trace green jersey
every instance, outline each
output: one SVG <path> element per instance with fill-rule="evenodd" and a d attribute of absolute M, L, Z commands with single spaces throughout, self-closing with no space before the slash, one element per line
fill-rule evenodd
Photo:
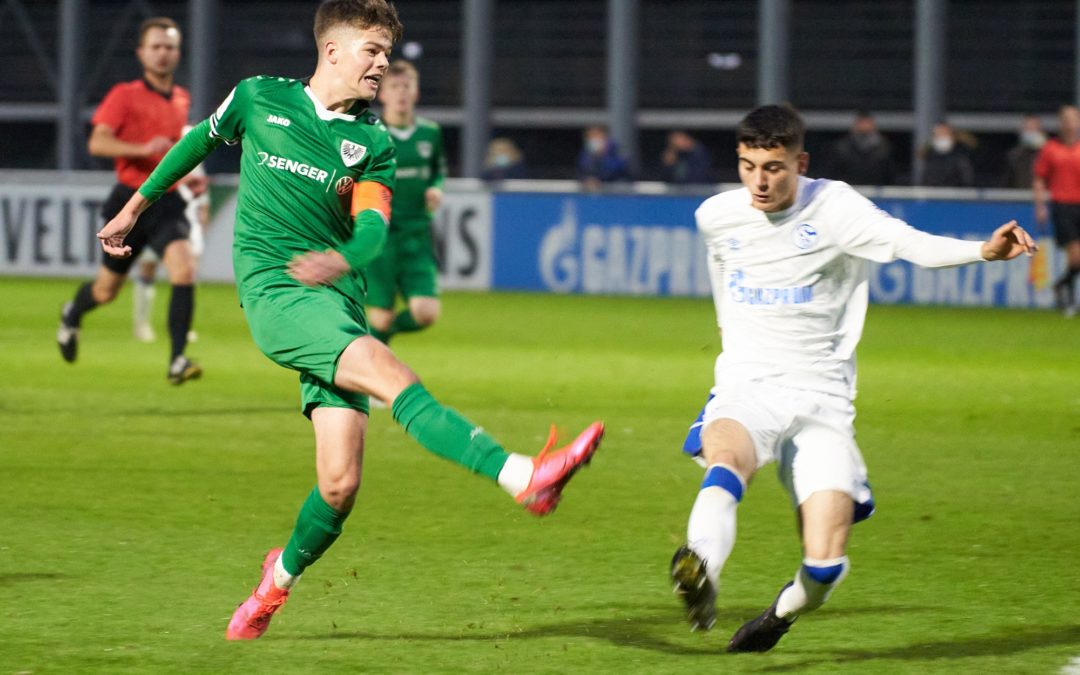
<path fill-rule="evenodd" d="M 433 215 L 426 208 L 425 193 L 429 187 L 441 187 L 447 174 L 446 160 L 441 129 L 435 122 L 417 116 L 413 126 L 408 128 L 388 127 L 397 153 L 396 187 L 393 195 L 391 217 L 391 231 L 413 231 L 427 228 Z"/>
<path fill-rule="evenodd" d="M 360 102 L 347 114 L 328 111 L 303 82 L 294 79 L 259 76 L 240 81 L 210 119 L 210 135 L 231 144 L 243 144 L 233 248 L 234 270 L 241 292 L 255 284 L 272 283 L 283 274 L 290 259 L 306 252 L 340 248 L 352 236 L 354 229 L 351 207 L 352 189 L 357 182 L 376 181 L 394 190 L 395 150 L 385 125 Z M 338 278 L 333 285 L 354 298 L 364 293 L 359 271 Z"/>

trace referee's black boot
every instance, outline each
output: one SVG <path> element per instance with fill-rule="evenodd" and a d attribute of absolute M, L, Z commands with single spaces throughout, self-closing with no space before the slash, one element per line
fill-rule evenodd
<path fill-rule="evenodd" d="M 76 360 L 78 348 L 78 340 L 79 328 L 69 324 L 68 318 L 73 307 L 73 303 L 69 302 L 62 307 L 59 325 L 56 338 L 62 358 L 69 363 Z"/>

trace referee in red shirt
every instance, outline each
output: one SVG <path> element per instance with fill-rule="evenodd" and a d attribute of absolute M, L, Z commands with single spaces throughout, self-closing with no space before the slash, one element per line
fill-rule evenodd
<path fill-rule="evenodd" d="M 1080 141 L 1080 111 L 1076 106 L 1066 105 L 1059 110 L 1059 136 L 1044 143 L 1035 163 L 1033 187 L 1036 218 L 1039 223 L 1045 223 L 1049 218 L 1053 222 L 1055 241 L 1066 252 L 1067 270 L 1054 284 L 1055 299 L 1058 307 L 1068 318 L 1076 314 L 1076 299 L 1073 282 L 1080 273 Z M 1049 192 L 1049 209 L 1046 203 Z"/>
<path fill-rule="evenodd" d="M 179 63 L 181 36 L 178 26 L 171 18 L 159 17 L 145 20 L 141 26 L 136 54 L 143 68 L 143 78 L 117 84 L 108 93 L 94 114 L 88 148 L 92 156 L 113 158 L 118 181 L 103 205 L 102 212 L 106 222 L 114 217 L 161 160 L 170 147 L 180 139 L 182 127 L 189 121 L 190 94 L 174 82 L 174 73 Z M 171 350 L 167 379 L 175 385 L 201 375 L 201 369 L 184 355 L 193 314 L 195 261 L 189 242 L 190 225 L 184 214 L 186 203 L 174 188 L 140 216 L 140 227 L 135 229 L 126 241 L 132 248 L 132 255 L 123 259 L 106 255 L 95 279 L 80 286 L 72 300 L 63 306 L 57 338 L 62 357 L 70 363 L 76 360 L 79 331 L 84 314 L 98 306 L 113 301 L 127 278 L 130 268 L 142 249 L 149 246 L 164 263 L 172 289 L 168 315 Z M 190 176 L 184 181 L 194 194 L 200 194 L 208 188 L 206 178 Z"/>

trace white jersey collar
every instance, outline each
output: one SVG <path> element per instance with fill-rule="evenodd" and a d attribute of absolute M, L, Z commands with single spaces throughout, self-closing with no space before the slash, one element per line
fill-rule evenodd
<path fill-rule="evenodd" d="M 327 109 L 314 93 L 311 89 L 309 85 L 305 85 L 304 91 L 312 102 L 316 113 L 320 119 L 328 121 L 335 120 L 355 121 L 357 116 L 352 114 L 335 112 Z"/>
<path fill-rule="evenodd" d="M 396 127 L 389 125 L 386 125 L 390 133 L 398 140 L 405 141 L 409 139 L 417 129 L 416 123 L 408 127 Z"/>

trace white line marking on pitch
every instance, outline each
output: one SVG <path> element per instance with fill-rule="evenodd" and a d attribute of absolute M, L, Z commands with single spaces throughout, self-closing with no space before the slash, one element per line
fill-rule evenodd
<path fill-rule="evenodd" d="M 1069 663 L 1060 670 L 1061 675 L 1080 675 L 1080 655 L 1071 659 Z"/>

